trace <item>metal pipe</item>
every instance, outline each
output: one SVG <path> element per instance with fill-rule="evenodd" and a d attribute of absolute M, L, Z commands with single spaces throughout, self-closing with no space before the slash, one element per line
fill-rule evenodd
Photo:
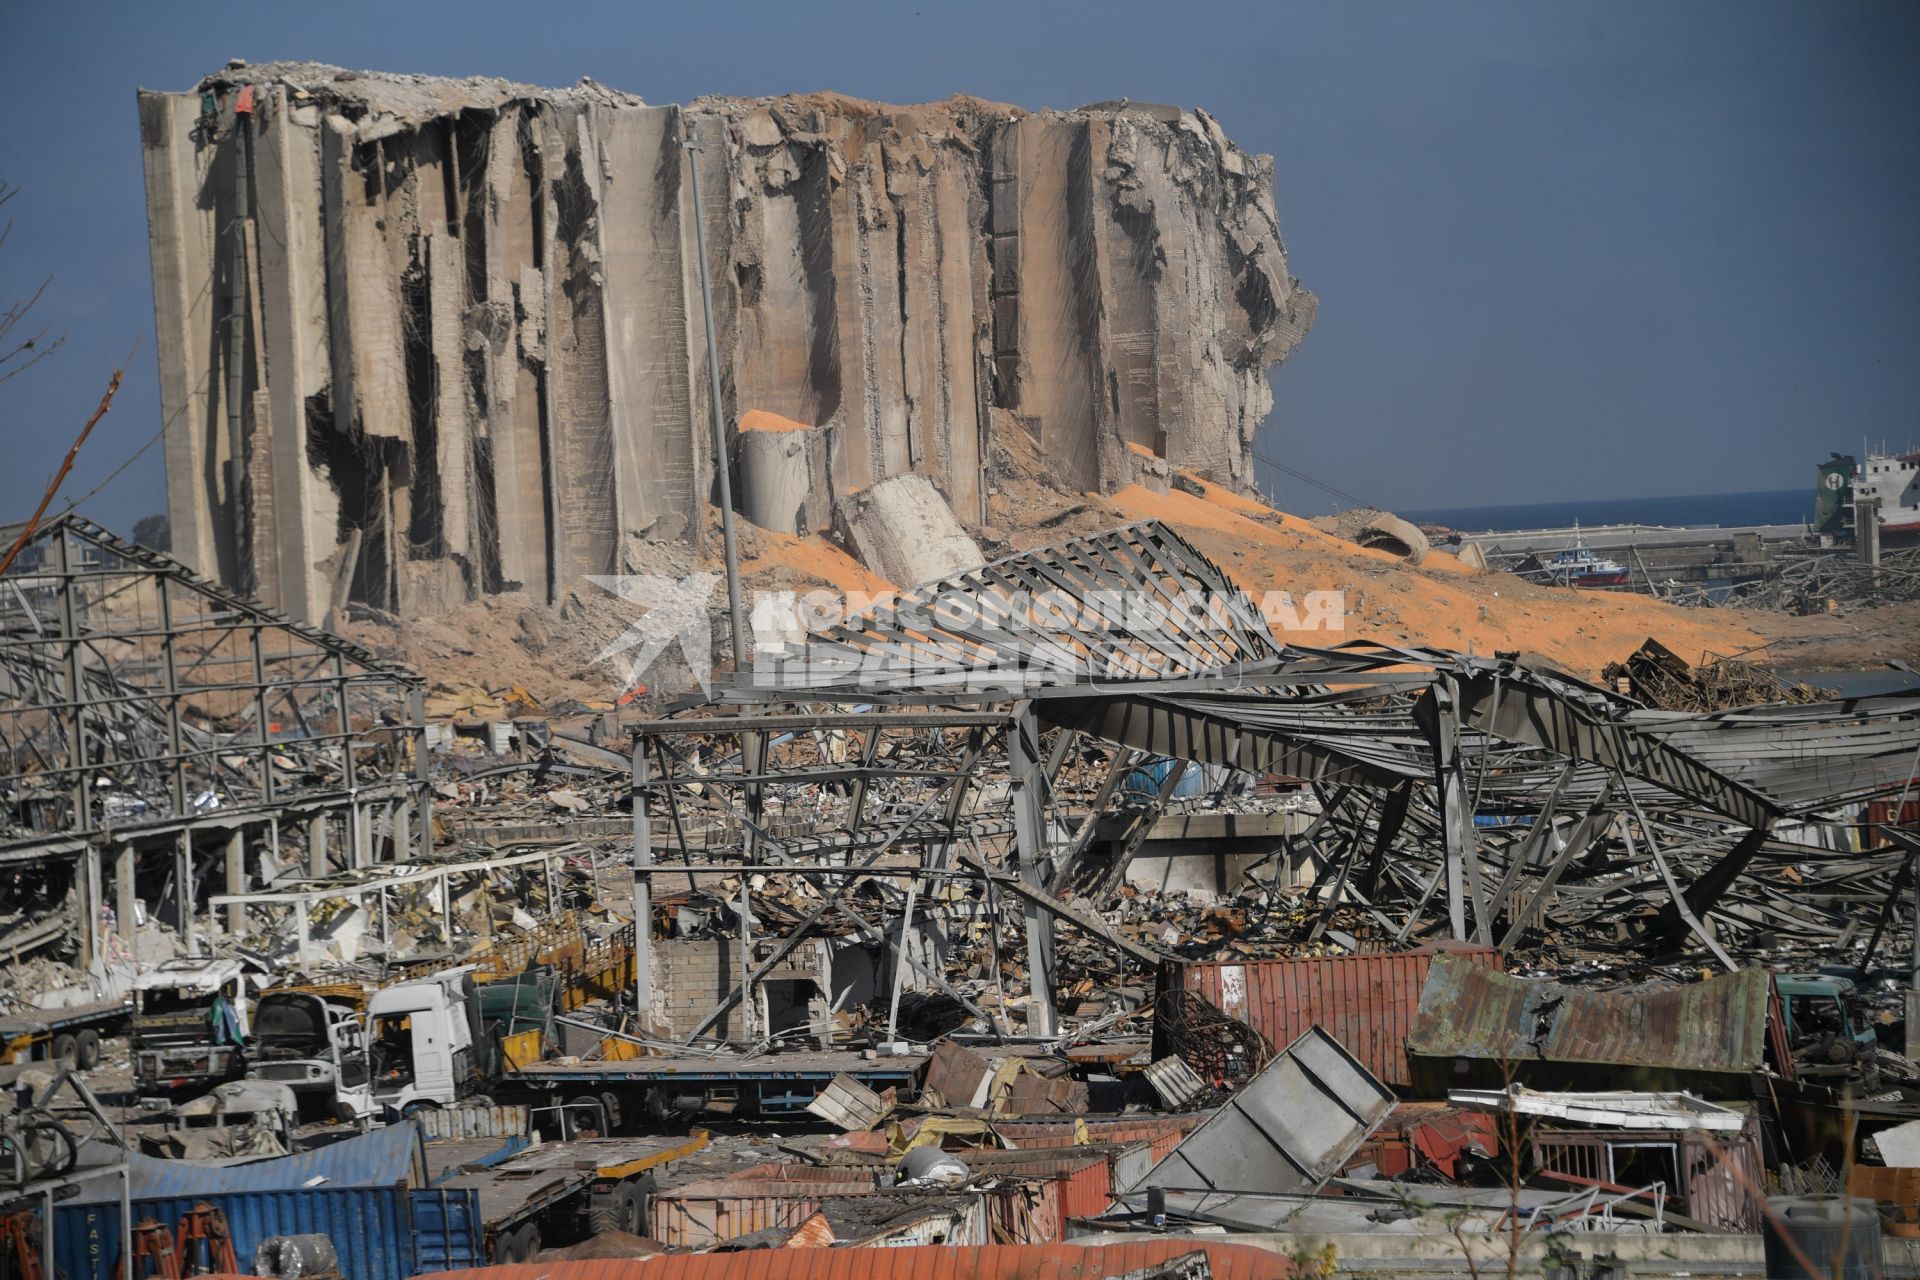
<path fill-rule="evenodd" d="M 247 269 L 245 224 L 249 217 L 249 156 L 251 140 L 251 115 L 237 110 L 234 116 L 233 158 L 234 178 L 231 250 L 227 281 L 226 410 L 230 459 L 229 499 L 237 535 L 234 550 L 238 579 L 249 592 L 256 588 L 251 571 L 251 534 L 247 512 L 250 496 L 246 491 L 246 442 L 244 437 L 245 353 L 247 305 Z"/>
<path fill-rule="evenodd" d="M 706 232 L 698 164 L 703 145 L 695 140 L 686 115 L 682 112 L 683 146 L 692 153 L 689 163 L 695 218 L 695 231 L 710 380 L 711 417 L 722 519 L 723 541 L 735 673 L 743 671 L 751 655 L 746 642 L 732 496 L 727 436 L 723 413 L 718 350 L 706 242 Z"/>
<path fill-rule="evenodd" d="M 649 1013 L 652 1007 L 652 967 L 651 911 L 653 852 L 646 791 L 649 767 L 645 740 L 636 738 L 633 745 L 631 765 L 633 786 L 631 797 L 633 832 L 632 869 L 632 900 L 635 932 L 634 947 L 635 1026 L 644 1029 L 649 1025 Z"/>

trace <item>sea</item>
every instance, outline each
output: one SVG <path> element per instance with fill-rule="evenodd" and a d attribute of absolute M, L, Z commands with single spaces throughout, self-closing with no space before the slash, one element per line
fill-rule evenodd
<path fill-rule="evenodd" d="M 1643 524 L 1676 527 L 1732 527 L 1768 524 L 1797 524 L 1812 519 L 1815 488 L 1810 484 L 1796 489 L 1668 497 L 1554 502 L 1479 507 L 1396 510 L 1395 514 L 1419 524 L 1437 524 L 1465 533 L 1494 532 L 1534 529 L 1625 524 Z"/>

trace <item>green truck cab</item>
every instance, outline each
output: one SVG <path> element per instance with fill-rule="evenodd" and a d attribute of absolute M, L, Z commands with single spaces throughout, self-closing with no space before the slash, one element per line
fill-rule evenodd
<path fill-rule="evenodd" d="M 1818 1059 L 1838 1064 L 1856 1060 L 1863 1051 L 1876 1045 L 1875 1031 L 1858 1017 L 1853 1007 L 1854 984 L 1848 979 L 1816 974 L 1780 974 L 1774 979 L 1784 1008 L 1787 1037 L 1797 1058 L 1810 1048 Z"/>

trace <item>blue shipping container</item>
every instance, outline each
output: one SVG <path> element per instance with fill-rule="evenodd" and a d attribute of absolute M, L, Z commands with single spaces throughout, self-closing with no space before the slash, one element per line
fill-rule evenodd
<path fill-rule="evenodd" d="M 324 1234 L 334 1242 L 345 1280 L 401 1280 L 425 1272 L 485 1265 L 477 1196 L 471 1191 L 312 1187 L 293 1190 L 238 1192 L 133 1202 L 134 1221 L 157 1220 L 175 1232 L 183 1215 L 204 1201 L 225 1213 L 240 1270 L 251 1274 L 259 1243 L 277 1235 Z M 119 1280 L 120 1210 L 116 1202 L 56 1206 L 55 1261 L 64 1280 Z"/>
<path fill-rule="evenodd" d="M 1126 797 L 1135 801 L 1149 801 L 1155 798 L 1176 763 L 1171 757 L 1155 757 L 1131 770 L 1123 777 L 1121 788 Z M 1171 794 L 1171 798 L 1191 798 L 1204 794 L 1208 789 L 1207 768 L 1199 764 L 1189 762 Z"/>

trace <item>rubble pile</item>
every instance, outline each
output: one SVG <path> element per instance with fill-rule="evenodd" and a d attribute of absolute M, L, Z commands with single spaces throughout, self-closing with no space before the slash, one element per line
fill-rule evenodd
<path fill-rule="evenodd" d="M 1857 610 L 1920 599 L 1920 547 L 1891 547 L 1877 550 L 1878 562 L 1868 564 L 1846 550 L 1817 552 L 1787 558 L 1764 578 L 1737 588 L 1722 602 L 1734 608 L 1808 614 Z"/>
<path fill-rule="evenodd" d="M 291 1267 L 394 1280 L 452 1265 L 761 1250 L 1153 1240 L 1200 1269 L 1236 1233 L 1335 1248 L 1327 1269 L 1533 1265 L 1567 1243 L 1680 1271 L 1751 1250 L 1799 1192 L 1854 1190 L 1892 1246 L 1920 1216 L 1907 1170 L 1920 1156 L 1920 1077 L 1909 1042 L 1920 700 L 1902 694 L 1835 702 L 1737 661 L 1692 668 L 1652 640 L 1596 685 L 1526 661 L 1405 645 L 1288 646 L 1195 545 L 1151 521 L 1008 554 L 789 641 L 703 698 L 585 710 L 527 692 L 429 719 L 420 683 L 324 633 L 297 629 L 74 525 L 56 534 L 144 590 L 185 581 L 258 634 L 264 680 L 168 689 L 166 658 L 84 666 L 79 724 L 27 699 L 8 713 L 36 757 L 11 778 L 8 892 L 72 941 L 10 956 L 0 1028 L 18 1196 L 0 1251 L 37 1238 L 50 1187 L 60 1265 L 107 1280 L 113 1252 L 68 1258 L 63 1240 L 123 1238 L 122 1253 L 181 1259 L 208 1240 L 239 1268 Z M 135 654 L 124 614 L 57 592 L 106 654 Z M 179 760 L 141 726 L 208 733 L 205 752 Z M 149 814 L 110 813 L 94 792 L 151 796 Z M 405 1212 L 416 1227 L 396 1246 L 363 1226 Z M 172 807 L 202 769 L 220 803 Z M 38 827 L 50 794 L 76 806 Z M 228 698 L 224 720 L 182 705 Z M 1014 607 L 1044 584 L 1049 607 Z"/>
<path fill-rule="evenodd" d="M 1920 1241 L 1920 994 L 1912 969 L 1920 827 L 1920 696 L 1833 698 L 1739 659 L 1761 643 L 1737 618 L 1521 583 L 1377 510 L 1311 526 L 1248 497 L 1269 369 L 1301 341 L 1316 304 L 1286 269 L 1267 159 L 1242 153 L 1207 113 L 1124 101 L 1036 113 L 972 99 L 897 108 L 821 94 L 656 107 L 588 80 L 570 90 L 237 61 L 184 94 L 141 94 L 174 546 L 161 556 L 69 514 L 38 528 L 5 574 L 0 645 L 0 1276 L 262 1275 L 378 1280 L 538 1259 L 556 1280 L 681 1255 L 948 1245 L 1005 1275 L 1078 1268 L 1106 1280 L 1410 1271 L 1752 1271 L 1804 1191 L 1859 1193 L 1863 1241 Z M 759 610 L 752 653 L 714 609 L 716 500 L 739 505 L 738 548 L 751 584 L 863 594 L 803 626 L 797 599 Z M 1776 589 L 1847 596 L 1859 584 L 1824 561 Z M 738 484 L 716 491 L 715 418 Z"/>
<path fill-rule="evenodd" d="M 1763 667 L 1731 657 L 1713 657 L 1696 668 L 1651 637 L 1622 663 L 1611 664 L 1602 672 L 1602 678 L 1645 705 L 1665 710 L 1711 712 L 1764 703 L 1806 704 L 1830 698 L 1832 694 L 1800 682 L 1788 683 Z"/>

